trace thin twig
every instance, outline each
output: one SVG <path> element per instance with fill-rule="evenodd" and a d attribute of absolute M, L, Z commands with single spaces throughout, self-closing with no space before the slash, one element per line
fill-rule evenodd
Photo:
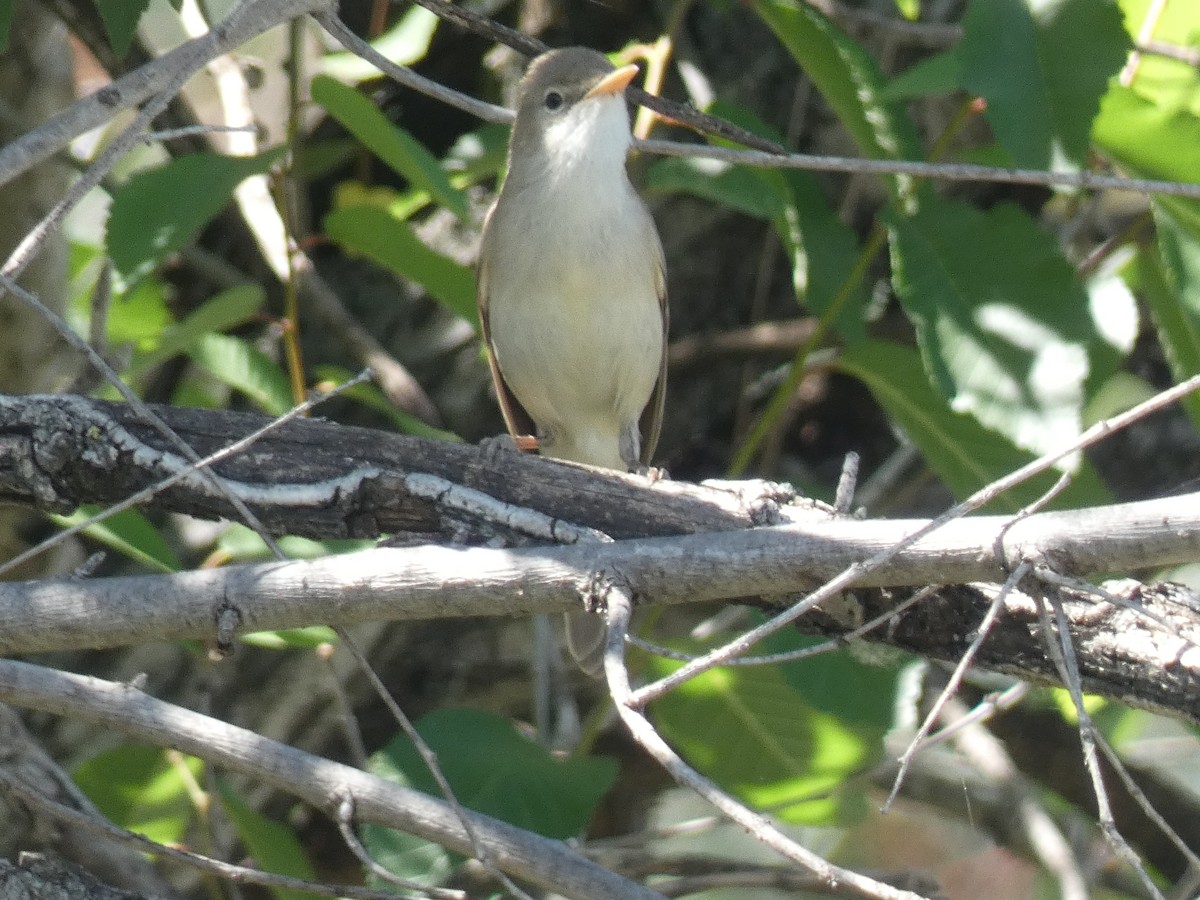
<path fill-rule="evenodd" d="M 895 800 L 911 763 L 925 738 L 932 729 L 947 702 L 954 696 L 973 660 L 1003 611 L 1006 598 L 1032 567 L 1024 561 L 1015 568 L 996 595 L 976 630 L 976 635 L 960 658 L 950 677 L 899 760 L 899 767 L 890 792 L 882 807 L 883 812 L 888 811 Z"/>
<path fill-rule="evenodd" d="M 336 625 L 334 629 L 343 644 L 356 661 L 362 672 L 366 675 L 376 694 L 384 703 L 392 717 L 412 743 L 436 782 L 443 797 L 457 816 L 471 845 L 474 858 L 513 895 L 524 900 L 532 900 L 529 895 L 514 884 L 498 866 L 479 838 L 476 830 L 444 774 L 434 752 L 416 729 L 346 629 Z"/>
<path fill-rule="evenodd" d="M 1140 859 L 1117 828 L 1096 752 L 1096 730 L 1084 703 L 1080 674 L 1067 619 L 1060 599 L 1052 592 L 1045 592 L 1037 596 L 1038 612 L 1047 649 L 1073 702 L 1078 720 L 1078 732 L 1082 748 L 1084 764 L 1092 783 L 1092 793 L 1097 805 L 1098 821 L 1107 841 L 1120 859 L 1134 871 L 1150 895 L 1158 900 L 1165 900 L 1149 875 Z M 1046 611 L 1047 603 L 1052 608 L 1055 622 L 1052 627 Z"/>
<path fill-rule="evenodd" d="M 1088 172 L 1061 172 L 999 167 L 960 163 L 956 164 L 898 160 L 882 160 L 795 153 L 787 154 L 650 139 L 634 143 L 635 150 L 659 155 L 703 158 L 763 168 L 791 168 L 817 171 L 883 175 L 899 174 L 950 181 L 985 182 L 1071 187 L 1087 190 L 1113 189 L 1141 193 L 1200 198 L 1200 183 L 1128 178 Z"/>
<path fill-rule="evenodd" d="M 1051 468 L 1061 459 L 1088 447 L 1135 422 L 1200 389 L 1200 375 L 1196 375 L 1117 416 L 1098 422 L 1073 441 L 1059 450 L 1044 455 L 986 486 L 894 544 L 863 562 L 851 565 L 788 610 L 736 639 L 634 693 L 631 701 L 641 706 L 697 675 L 744 653 L 757 642 L 789 624 L 822 602 L 834 596 L 924 537 L 990 502 L 1005 491 Z"/>
<path fill-rule="evenodd" d="M 610 693 L 620 718 L 634 740 L 663 766 L 679 784 L 694 791 L 770 849 L 810 871 L 824 884 L 851 889 L 861 896 L 883 900 L 918 900 L 919 896 L 834 865 L 803 847 L 781 832 L 770 819 L 751 810 L 690 767 L 671 749 L 641 712 L 633 704 L 624 655 L 626 637 L 632 612 L 632 599 L 630 589 L 613 577 L 603 587 L 608 633 L 604 657 L 604 670 Z"/>

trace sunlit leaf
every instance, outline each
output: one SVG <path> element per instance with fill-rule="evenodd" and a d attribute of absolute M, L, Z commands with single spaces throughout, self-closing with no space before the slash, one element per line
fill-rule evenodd
<path fill-rule="evenodd" d="M 127 509 L 109 516 L 102 521 L 83 528 L 83 534 L 131 558 L 154 570 L 166 573 L 179 571 L 182 567 L 178 557 L 157 528 L 137 509 Z M 69 515 L 50 514 L 50 518 L 62 527 L 72 527 L 103 511 L 103 506 L 84 506 Z"/>
<path fill-rule="evenodd" d="M 968 4 L 964 24 L 964 37 L 958 48 L 964 88 L 987 100 L 986 115 L 999 139 L 1019 166 L 1034 168 L 1059 168 L 1065 165 L 1081 166 L 1086 158 L 1090 128 L 1110 78 L 1121 68 L 1130 45 L 1118 7 L 1107 0 L 992 0 Z"/>
<path fill-rule="evenodd" d="M 871 753 L 872 741 L 845 725 L 838 717 L 813 709 L 777 669 L 770 667 L 714 669 L 686 682 L 655 703 L 651 711 L 657 727 L 696 769 L 756 809 L 767 810 L 787 823 L 828 824 L 845 821 L 852 812 L 837 789 L 853 771 L 864 765 Z M 674 667 L 663 660 L 653 663 L 660 676 Z"/>
<path fill-rule="evenodd" d="M 396 273 L 421 285 L 455 314 L 473 323 L 477 322 L 474 276 L 470 269 L 429 248 L 417 238 L 409 225 L 396 219 L 386 211 L 370 205 L 362 205 L 334 210 L 325 217 L 324 227 L 329 236 L 340 243 L 348 250 L 365 255 Z"/>
<path fill-rule="evenodd" d="M 200 337 L 187 348 L 191 359 L 223 383 L 246 394 L 266 413 L 279 416 L 292 407 L 293 400 L 290 382 L 278 364 L 272 360 L 246 340 L 228 335 L 210 333 Z"/>
<path fill-rule="evenodd" d="M 391 62 L 401 66 L 410 66 L 418 62 L 425 56 L 440 20 L 434 13 L 419 6 L 412 6 L 391 27 L 370 42 L 372 47 Z M 356 53 L 340 52 L 325 55 L 320 62 L 324 74 L 352 84 L 381 76 L 379 70 Z"/>
<path fill-rule="evenodd" d="M 195 812 L 188 790 L 188 777 L 179 766 L 186 767 L 193 782 L 199 779 L 203 770 L 203 761 L 192 757 L 184 757 L 179 765 L 168 760 L 166 751 L 158 747 L 125 744 L 103 752 L 76 767 L 72 773 L 74 781 L 105 816 L 115 824 L 163 844 L 176 844 L 182 842 Z"/>
<path fill-rule="evenodd" d="M 952 411 L 942 397 L 933 390 L 916 351 L 883 341 L 867 341 L 847 348 L 836 360 L 835 367 L 863 381 L 886 412 L 916 446 L 930 467 L 960 499 L 1032 461 L 1034 455 L 1019 448 L 1002 436 L 984 428 L 973 416 Z M 1103 502 L 1108 494 L 1089 465 L 1083 464 L 1057 502 L 1062 508 Z M 1051 471 L 1003 494 L 989 507 L 997 511 L 1016 511 L 1051 488 L 1059 474 Z"/>
<path fill-rule="evenodd" d="M 890 216 L 893 285 L 915 326 L 922 356 L 935 384 L 956 410 L 973 414 L 987 427 L 1040 454 L 1061 448 L 1079 434 L 1085 385 L 1090 377 L 1105 377 L 1117 361 L 1086 313 L 1090 301 L 1072 269 L 1048 235 L 1020 209 L 1005 204 L 983 212 L 956 201 L 927 202 L 915 216 Z"/>
<path fill-rule="evenodd" d="M 856 142 L 862 155 L 880 159 L 920 159 L 923 151 L 915 128 L 901 106 L 885 102 L 881 95 L 887 80 L 868 53 L 812 5 L 796 0 L 755 0 L 754 7 L 814 83 Z M 887 180 L 896 196 L 908 197 L 912 190 L 912 180 L 904 176 L 893 176 Z"/>
<path fill-rule="evenodd" d="M 467 218 L 468 210 L 465 195 L 451 184 L 447 173 L 438 160 L 417 140 L 389 120 L 367 97 L 327 76 L 316 76 L 311 83 L 312 98 L 386 164 L 414 185 L 428 191 L 435 201 L 448 209 L 461 219 Z"/>
<path fill-rule="evenodd" d="M 252 175 L 264 173 L 281 157 L 282 149 L 277 149 L 251 157 L 236 157 L 207 153 L 199 153 L 177 158 L 159 167 L 137 173 L 114 192 L 107 228 L 106 243 L 115 269 L 117 290 L 122 291 L 159 266 L 168 256 L 189 244 L 206 224 L 228 204 L 237 185 Z"/>

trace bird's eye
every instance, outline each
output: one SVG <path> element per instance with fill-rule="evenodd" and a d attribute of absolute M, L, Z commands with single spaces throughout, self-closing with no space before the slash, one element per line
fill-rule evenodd
<path fill-rule="evenodd" d="M 563 103 L 563 96 L 558 91 L 552 90 L 547 92 L 544 98 L 544 104 L 546 108 L 551 111 L 555 111 L 561 107 Z"/>

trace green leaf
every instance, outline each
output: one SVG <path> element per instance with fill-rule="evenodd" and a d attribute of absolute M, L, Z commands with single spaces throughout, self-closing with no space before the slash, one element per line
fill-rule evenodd
<path fill-rule="evenodd" d="M 434 13 L 421 7 L 415 6 L 406 11 L 391 28 L 370 42 L 372 47 L 390 61 L 401 66 L 411 66 L 424 58 L 440 20 Z M 355 53 L 339 52 L 325 55 L 321 62 L 322 73 L 346 83 L 356 84 L 362 81 L 380 77 L 381 73 L 376 67 Z"/>
<path fill-rule="evenodd" d="M 869 294 L 866 282 L 856 273 L 862 248 L 854 231 L 840 220 L 827 199 L 820 180 L 811 173 L 789 169 L 782 175 L 788 190 L 787 207 L 777 227 L 791 256 L 793 283 L 797 299 L 822 319 L 831 314 L 834 328 L 847 343 L 862 340 L 866 334 L 864 317 Z"/>
<path fill-rule="evenodd" d="M 1093 139 L 1103 152 L 1131 174 L 1138 177 L 1196 183 L 1200 169 L 1200 116 L 1174 106 L 1161 106 L 1128 88 L 1114 85 L 1105 96 L 1093 128 Z M 1170 212 L 1178 224 L 1200 240 L 1200 201 L 1172 196 L 1158 196 L 1155 201 Z"/>
<path fill-rule="evenodd" d="M 968 4 L 959 52 L 964 88 L 987 100 L 986 115 L 1001 143 L 1009 150 L 1018 166 L 1037 168 L 1081 167 L 1086 159 L 1090 129 L 1110 77 L 1122 67 L 1130 45 L 1118 6 L 1109 0 L 990 0 Z"/>
<path fill-rule="evenodd" d="M 105 816 L 115 824 L 160 843 L 175 844 L 182 842 L 195 812 L 189 796 L 189 780 L 194 783 L 203 773 L 203 762 L 193 757 L 183 757 L 179 765 L 170 762 L 163 748 L 125 744 L 98 754 L 75 768 L 72 774 L 74 781 Z M 181 770 L 181 766 L 190 774 L 190 778 Z"/>
<path fill-rule="evenodd" d="M 374 546 L 376 542 L 366 539 L 332 539 L 318 541 L 293 535 L 286 535 L 277 539 L 277 543 L 289 559 L 312 559 L 364 549 Z M 216 551 L 224 562 L 234 561 L 240 562 L 271 557 L 271 553 L 258 534 L 246 526 L 236 523 L 230 523 L 217 540 Z"/>
<path fill-rule="evenodd" d="M 96 6 L 104 26 L 116 58 L 125 57 L 136 33 L 138 22 L 149 5 L 149 0 L 95 0 Z"/>
<path fill-rule="evenodd" d="M 287 650 L 310 650 L 326 644 L 335 644 L 339 641 L 337 634 L 332 628 L 325 626 L 309 626 L 305 627 L 272 631 L 253 632 L 240 636 L 241 643 L 263 649 L 282 651 Z"/>
<path fill-rule="evenodd" d="M 834 716 L 813 709 L 775 666 L 711 670 L 685 683 L 655 703 L 651 712 L 660 731 L 696 769 L 754 808 L 766 811 L 788 823 L 825 824 L 844 822 L 856 811 L 836 789 L 869 760 L 871 742 Z M 651 664 L 660 677 L 678 666 L 658 659 Z"/>
<path fill-rule="evenodd" d="M 7 51 L 9 45 L 15 0 L 0 0 L 0 53 Z"/>
<path fill-rule="evenodd" d="M 407 224 L 394 218 L 386 211 L 370 205 L 357 205 L 333 210 L 324 218 L 324 228 L 328 235 L 350 251 L 365 255 L 396 273 L 421 285 L 452 312 L 472 323 L 477 324 L 474 276 L 470 269 L 429 248 L 418 239 Z"/>
<path fill-rule="evenodd" d="M 793 0 L 756 0 L 754 8 L 813 81 L 865 156 L 878 159 L 921 159 L 922 148 L 914 126 L 900 106 L 885 102 L 880 95 L 887 80 L 870 55 L 811 5 Z M 906 198 L 912 193 L 912 180 L 906 176 L 892 176 L 887 180 L 895 197 Z"/>
<path fill-rule="evenodd" d="M 718 160 L 693 157 L 663 159 L 653 164 L 646 172 L 645 183 L 647 190 L 664 193 L 685 193 L 726 207 L 749 216 L 768 221 L 774 221 L 783 215 L 786 190 L 779 172 L 751 169 Z"/>
<path fill-rule="evenodd" d="M 983 213 L 958 201 L 931 200 L 913 217 L 890 216 L 894 288 L 915 326 L 923 358 L 934 382 L 956 411 L 967 412 L 1020 446 L 1042 454 L 1059 448 L 1079 434 L 1085 382 L 1099 365 L 1115 366 L 1113 354 L 1098 351 L 1103 345 L 1088 315 L 1088 296 L 1051 238 L 1020 209 L 1006 204 Z"/>
<path fill-rule="evenodd" d="M 284 824 L 265 817 L 250 807 L 225 778 L 217 777 L 216 782 L 217 790 L 225 813 L 233 824 L 239 837 L 258 868 L 271 873 L 318 882 L 317 875 L 294 831 Z M 279 887 L 270 887 L 269 891 L 276 900 L 311 900 L 311 894 Z"/>
<path fill-rule="evenodd" d="M 886 102 L 898 102 L 931 95 L 951 93 L 962 88 L 962 64 L 956 47 L 924 59 L 895 77 L 880 91 L 880 99 Z"/>
<path fill-rule="evenodd" d="M 894 0 L 896 8 L 905 19 L 909 21 L 918 21 L 920 14 L 920 0 Z"/>
<path fill-rule="evenodd" d="M 289 380 L 277 364 L 246 340 L 222 334 L 207 334 L 198 338 L 188 349 L 188 354 L 193 361 L 223 383 L 244 393 L 268 414 L 277 415 L 287 412 L 294 404 Z"/>
<path fill-rule="evenodd" d="M 1200 240 L 1160 204 L 1155 204 L 1156 238 L 1156 251 L 1144 250 L 1138 255 L 1130 277 L 1149 310 L 1173 376 L 1178 382 L 1200 372 Z M 1200 398 L 1192 393 L 1181 402 L 1194 423 L 1200 429 Z"/>
<path fill-rule="evenodd" d="M 265 291 L 259 284 L 245 284 L 231 287 L 210 298 L 180 321 L 161 329 L 146 352 L 134 356 L 130 368 L 131 375 L 144 372 L 177 355 L 185 352 L 206 335 L 234 328 L 253 320 L 260 312 L 266 301 Z"/>
<path fill-rule="evenodd" d="M 411 882 L 428 886 L 435 886 L 443 883 L 452 873 L 460 858 L 442 846 L 413 835 L 376 825 L 365 825 L 360 828 L 361 840 L 373 860 L 392 874 Z M 377 887 L 383 887 L 386 883 L 372 873 L 367 877 L 368 884 Z"/>
<path fill-rule="evenodd" d="M 1200 70 L 1184 61 L 1153 53 L 1143 53 L 1136 62 L 1136 72 L 1130 87 L 1140 95 L 1161 107 L 1200 115 Z M 1195 49 L 1200 43 L 1200 4 L 1175 2 L 1162 4 L 1153 10 L 1153 37 L 1156 42 Z M 1152 12 L 1152 0 L 1119 0 L 1129 32 L 1134 33 Z"/>
<path fill-rule="evenodd" d="M 895 694 L 902 663 L 909 656 L 901 651 L 864 644 L 857 644 L 796 662 L 784 663 L 778 666 L 788 684 L 816 709 L 831 714 L 872 742 L 870 752 L 873 760 L 882 750 L 881 739 L 894 723 Z M 782 653 L 826 643 L 827 638 L 800 634 L 794 630 L 784 629 L 769 636 L 759 644 L 759 651 L 765 654 Z M 750 616 L 754 625 L 764 622 L 767 616 L 756 611 Z M 852 692 L 845 689 L 848 683 L 856 686 Z"/>
<path fill-rule="evenodd" d="M 205 225 L 225 207 L 237 185 L 250 176 L 266 172 L 282 154 L 282 147 L 253 157 L 234 157 L 200 153 L 177 158 L 157 168 L 137 173 L 114 193 L 107 229 L 107 247 L 115 269 L 117 290 L 123 291 L 159 266 L 166 258 L 191 242 Z"/>
<path fill-rule="evenodd" d="M 453 186 L 440 162 L 413 137 L 390 121 L 367 97 L 327 76 L 318 75 L 311 81 L 312 98 L 324 107 L 328 113 L 385 163 L 415 186 L 425 190 L 439 203 L 464 220 L 469 216 L 465 194 Z"/>
<path fill-rule="evenodd" d="M 984 428 L 972 416 L 952 411 L 932 388 L 915 351 L 889 342 L 867 341 L 847 348 L 835 362 L 836 368 L 862 381 L 891 418 L 922 453 L 923 458 L 960 500 L 1033 460 L 1033 455 L 1019 448 L 1002 436 Z M 1108 495 L 1092 469 L 1084 464 L 1055 504 L 1062 508 L 1100 502 Z M 1034 500 L 1053 485 L 1058 473 L 1048 472 L 1005 493 L 989 507 L 997 512 L 1014 512 Z"/>
<path fill-rule="evenodd" d="M 181 571 L 182 566 L 180 560 L 157 528 L 137 509 L 126 509 L 83 529 L 83 533 L 94 540 L 131 558 L 154 570 L 166 573 Z M 69 515 L 50 514 L 50 518 L 64 528 L 76 525 L 103 511 L 104 507 L 90 505 L 82 507 Z"/>
<path fill-rule="evenodd" d="M 508 718 L 477 710 L 444 708 L 426 715 L 417 724 L 417 731 L 436 754 L 445 776 L 462 805 L 551 838 L 567 839 L 583 832 L 598 803 L 615 781 L 617 766 L 613 760 L 600 757 L 559 758 L 521 733 Z M 436 784 L 413 744 L 402 734 L 369 760 L 371 773 L 431 794 L 438 793 Z"/>

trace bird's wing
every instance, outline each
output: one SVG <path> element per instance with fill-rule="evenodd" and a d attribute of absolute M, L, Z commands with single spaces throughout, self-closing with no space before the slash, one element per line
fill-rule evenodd
<path fill-rule="evenodd" d="M 667 380 L 667 361 L 669 322 L 669 308 L 665 277 L 665 265 L 661 245 L 659 245 L 656 263 L 656 288 L 662 321 L 662 351 L 659 375 L 650 399 L 641 416 L 639 424 L 642 436 L 641 453 L 641 462 L 649 467 L 660 436 L 664 414 Z"/>
<path fill-rule="evenodd" d="M 481 249 L 476 277 L 477 281 L 476 299 L 483 340 L 497 397 L 508 432 L 522 449 L 536 446 L 536 426 L 531 417 L 510 389 L 499 367 L 490 331 L 488 294 L 489 256 L 487 252 L 487 226 L 495 207 L 489 212 L 484 231 L 484 245 Z"/>

